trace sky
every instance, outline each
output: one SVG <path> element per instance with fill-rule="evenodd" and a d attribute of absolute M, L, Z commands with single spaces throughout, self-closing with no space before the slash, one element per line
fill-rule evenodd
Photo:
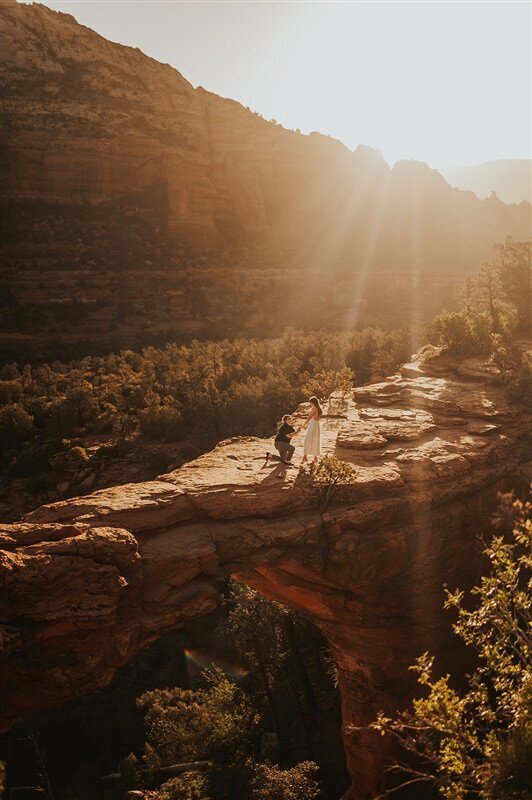
<path fill-rule="evenodd" d="M 170 63 L 192 84 L 234 99 L 289 128 L 330 134 L 354 150 L 359 143 L 379 148 L 389 164 L 402 159 L 422 160 L 437 168 L 473 164 L 495 159 L 530 158 L 532 85 L 531 42 L 532 5 L 528 2 L 465 0 L 393 2 L 254 0 L 46 0 L 45 5 L 69 13 L 110 40 L 137 47 L 159 61 Z"/>

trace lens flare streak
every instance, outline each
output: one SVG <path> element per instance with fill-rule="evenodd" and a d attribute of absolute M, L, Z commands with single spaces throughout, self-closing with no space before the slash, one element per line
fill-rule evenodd
<path fill-rule="evenodd" d="M 198 651 L 184 648 L 184 653 L 189 671 L 202 671 L 218 668 L 228 677 L 236 681 L 241 680 L 249 674 L 249 670 L 237 665 L 229 663 L 221 659 L 206 655 Z"/>

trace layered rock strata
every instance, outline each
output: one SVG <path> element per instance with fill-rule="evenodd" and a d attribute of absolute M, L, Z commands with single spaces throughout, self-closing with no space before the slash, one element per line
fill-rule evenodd
<path fill-rule="evenodd" d="M 146 56 L 140 50 L 110 42 L 73 18 L 39 4 L 1 0 L 0 119 L 0 182 L 3 249 L 0 276 L 0 358 L 22 361 L 68 359 L 146 345 L 261 332 L 272 336 L 287 323 L 304 328 L 421 325 L 453 300 L 454 285 L 492 256 L 492 245 L 510 235 L 522 241 L 531 235 L 530 203 L 506 205 L 495 196 L 485 200 L 451 187 L 439 172 L 418 161 L 401 161 L 390 167 L 378 151 L 362 143 L 353 151 L 330 136 L 287 129 L 232 100 L 191 85 L 176 69 Z M 249 310 L 262 306 L 256 284 L 263 280 L 268 298 L 277 298 L 256 328 Z M 235 293 L 245 298 L 243 312 L 234 301 Z"/>
<path fill-rule="evenodd" d="M 39 710 L 49 708 L 109 682 L 117 669 L 149 642 L 191 618 L 213 611 L 218 601 L 217 579 L 230 574 L 252 585 L 267 596 L 300 609 L 324 632 L 335 658 L 343 702 L 344 741 L 353 784 L 349 798 L 366 798 L 381 785 L 388 744 L 363 728 L 381 709 L 392 712 L 408 703 L 413 688 L 408 666 L 426 649 L 438 654 L 442 668 L 457 658 L 448 618 L 442 611 L 443 585 L 466 587 L 479 576 L 478 534 L 486 531 L 498 490 L 525 481 L 530 469 L 532 417 L 522 407 L 509 405 L 488 371 L 439 358 L 424 366 L 415 362 L 382 383 L 356 389 L 351 397 L 331 398 L 323 424 L 324 450 L 353 465 L 357 473 L 350 483 L 339 488 L 323 515 L 318 512 L 318 492 L 307 471 L 264 460 L 270 442 L 244 437 L 221 442 L 213 451 L 151 482 L 125 485 L 42 507 L 28 514 L 23 522 L 1 527 L 3 684 L 2 723 L 5 728 Z"/>
<path fill-rule="evenodd" d="M 287 247 L 302 246 L 304 259 L 327 258 L 332 262 L 346 251 L 365 267 L 369 258 L 387 269 L 390 261 L 417 273 L 427 264 L 460 271 L 488 256 L 492 243 L 508 234 L 525 239 L 530 229 L 530 205 L 507 206 L 495 198 L 483 203 L 471 193 L 452 189 L 438 172 L 419 162 L 400 162 L 391 170 L 378 151 L 363 145 L 353 152 L 332 137 L 288 130 L 237 103 L 191 85 L 178 71 L 143 54 L 140 50 L 112 43 L 70 17 L 39 4 L 21 5 L 12 0 L 1 1 L 3 43 L 0 76 L 3 97 L 0 138 L 4 153 L 0 183 L 5 198 L 35 198 L 60 203 L 99 202 L 136 193 L 162 183 L 168 196 L 167 224 L 174 237 L 185 244 L 219 246 L 267 239 L 273 235 Z M 415 232 L 415 242 L 405 242 L 405 231 Z M 386 237 L 379 237 L 377 228 L 387 231 Z"/>

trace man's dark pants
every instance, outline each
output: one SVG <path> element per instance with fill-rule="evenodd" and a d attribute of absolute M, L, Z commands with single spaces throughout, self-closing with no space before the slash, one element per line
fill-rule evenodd
<path fill-rule="evenodd" d="M 279 451 L 281 461 L 285 462 L 290 461 L 295 451 L 295 447 L 289 443 L 280 441 L 275 441 L 275 448 Z"/>

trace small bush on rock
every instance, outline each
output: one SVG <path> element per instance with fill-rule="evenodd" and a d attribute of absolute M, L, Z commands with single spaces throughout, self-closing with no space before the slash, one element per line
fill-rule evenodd
<path fill-rule="evenodd" d="M 320 496 L 319 509 L 323 512 L 330 502 L 339 485 L 352 483 L 355 478 L 356 472 L 353 466 L 334 457 L 326 455 L 319 461 L 312 463 L 309 472 L 312 482 L 321 489 Z"/>

